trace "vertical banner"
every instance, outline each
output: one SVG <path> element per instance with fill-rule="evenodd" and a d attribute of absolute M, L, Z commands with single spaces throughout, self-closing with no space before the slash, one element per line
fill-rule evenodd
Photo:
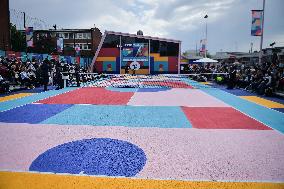
<path fill-rule="evenodd" d="M 252 20 L 251 35 L 254 36 L 262 36 L 262 28 L 263 30 L 262 26 L 263 12 L 262 10 L 252 10 Z"/>
<path fill-rule="evenodd" d="M 63 47 L 64 43 L 63 42 L 63 38 L 57 38 L 57 52 L 62 52 L 63 51 Z"/>
<path fill-rule="evenodd" d="M 205 53 L 205 48 L 206 50 L 205 46 L 206 48 L 206 39 L 202 39 L 201 41 L 200 39 L 200 52 Z"/>
<path fill-rule="evenodd" d="M 75 46 L 76 56 L 80 56 L 80 46 L 78 45 Z"/>
<path fill-rule="evenodd" d="M 26 41 L 27 47 L 33 47 L 34 46 L 33 43 L 33 27 L 27 27 L 25 30 L 26 37 Z"/>

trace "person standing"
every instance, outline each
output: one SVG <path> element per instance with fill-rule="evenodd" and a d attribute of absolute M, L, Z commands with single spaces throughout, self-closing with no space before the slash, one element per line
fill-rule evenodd
<path fill-rule="evenodd" d="M 227 89 L 233 89 L 235 85 L 236 77 L 236 70 L 235 66 L 232 66 L 230 69 L 229 78 L 228 85 Z"/>
<path fill-rule="evenodd" d="M 80 87 L 80 68 L 79 64 L 75 64 L 75 75 L 76 79 L 77 87 Z"/>
<path fill-rule="evenodd" d="M 125 67 L 125 74 L 129 74 L 129 66 L 127 64 Z"/>
<path fill-rule="evenodd" d="M 46 58 L 43 62 L 42 66 L 41 64 L 42 75 L 42 79 L 44 87 L 44 91 L 45 91 L 49 90 L 47 88 L 49 80 L 49 75 L 50 63 L 48 59 Z"/>

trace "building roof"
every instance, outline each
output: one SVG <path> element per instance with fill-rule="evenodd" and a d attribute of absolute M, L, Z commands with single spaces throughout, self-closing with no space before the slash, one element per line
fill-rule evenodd
<path fill-rule="evenodd" d="M 44 32 L 42 33 L 49 32 L 53 32 L 57 33 L 62 32 L 70 32 L 68 33 L 73 32 L 92 32 L 90 31 L 95 30 L 95 28 L 90 28 L 92 29 L 61 29 L 53 30 L 55 29 L 43 30 L 34 30 L 34 32 Z M 25 30 L 21 30 L 19 31 L 25 32 Z"/>
<path fill-rule="evenodd" d="M 148 36 L 140 35 L 125 33 L 119 32 L 109 31 L 105 31 L 105 34 L 109 34 L 118 35 L 131 37 L 140 38 L 147 39 L 156 40 L 170 42 L 177 43 L 181 43 L 181 41 L 179 40 L 170 39 L 162 38 Z"/>

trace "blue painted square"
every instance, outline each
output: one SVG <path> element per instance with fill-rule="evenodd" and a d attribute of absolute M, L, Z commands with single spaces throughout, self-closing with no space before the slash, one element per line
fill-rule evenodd
<path fill-rule="evenodd" d="M 86 105 L 74 105 L 74 106 L 44 121 L 41 123 L 48 124 L 75 125 L 83 125 L 106 126 L 116 126 L 139 127 L 149 127 L 172 128 L 188 128 L 192 126 L 184 114 L 180 107 L 174 107 L 142 106 L 108 106 Z"/>
<path fill-rule="evenodd" d="M 34 124 L 39 123 L 71 107 L 73 105 L 62 105 L 57 104 L 53 105 L 49 104 L 30 104 L 23 106 L 9 110 L 10 111 L 0 112 L 0 122 L 13 123 L 29 123 Z"/>

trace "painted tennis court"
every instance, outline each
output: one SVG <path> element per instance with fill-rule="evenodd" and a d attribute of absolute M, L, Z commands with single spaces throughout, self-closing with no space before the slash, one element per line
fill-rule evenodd
<path fill-rule="evenodd" d="M 182 76 L 167 75 L 151 76 L 127 76 L 115 75 L 104 79 L 84 84 L 80 87 L 65 88 L 60 90 L 53 90 L 42 93 L 20 93 L 0 98 L 0 130 L 1 134 L 0 161 L 0 176 L 3 187 L 12 183 L 15 188 L 20 188 L 23 183 L 32 188 L 181 188 L 284 188 L 284 124 L 283 103 L 274 101 L 251 95 L 235 94 L 210 86 L 210 83 L 199 83 Z"/>

